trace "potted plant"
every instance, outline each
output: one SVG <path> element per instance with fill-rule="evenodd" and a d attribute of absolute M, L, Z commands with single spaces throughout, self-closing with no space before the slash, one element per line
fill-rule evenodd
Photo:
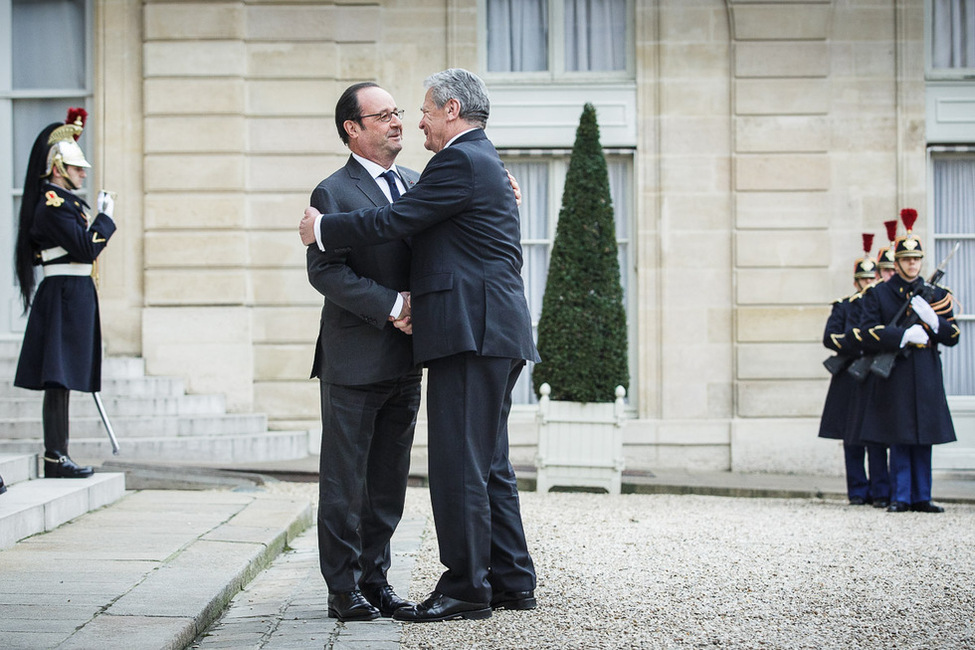
<path fill-rule="evenodd" d="M 600 487 L 618 494 L 623 464 L 622 441 L 623 401 L 628 383 L 627 330 L 617 250 L 614 216 L 606 162 L 599 140 L 595 108 L 587 103 L 583 109 L 569 163 L 538 328 L 538 349 L 543 361 L 533 369 L 533 386 L 539 397 L 538 424 L 537 489 L 543 492 L 556 485 Z"/>

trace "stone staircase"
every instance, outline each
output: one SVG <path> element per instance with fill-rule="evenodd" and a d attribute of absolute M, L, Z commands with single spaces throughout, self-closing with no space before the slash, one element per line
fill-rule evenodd
<path fill-rule="evenodd" d="M 309 455 L 309 431 L 269 431 L 265 414 L 227 414 L 223 395 L 187 395 L 181 379 L 169 377 L 149 377 L 145 375 L 144 360 L 133 357 L 109 357 L 104 360 L 101 397 L 120 445 L 119 459 L 218 466 L 303 458 Z M 0 340 L 0 454 L 37 454 L 43 451 L 41 411 L 43 393 L 14 387 L 12 383 L 20 348 L 20 340 Z M 70 432 L 69 454 L 77 461 L 95 465 L 112 458 L 112 449 L 92 395 L 72 391 L 70 406 Z"/>

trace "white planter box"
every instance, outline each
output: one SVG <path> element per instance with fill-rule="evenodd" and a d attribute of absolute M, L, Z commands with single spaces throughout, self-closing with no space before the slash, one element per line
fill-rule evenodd
<path fill-rule="evenodd" d="M 625 389 L 617 386 L 615 403 L 580 403 L 549 400 L 550 385 L 542 384 L 537 416 L 538 436 L 538 450 L 535 463 L 537 470 L 537 492 L 547 492 L 553 487 L 601 487 L 611 494 L 619 494 L 621 489 L 621 476 L 624 465 L 623 446 L 624 405 Z"/>

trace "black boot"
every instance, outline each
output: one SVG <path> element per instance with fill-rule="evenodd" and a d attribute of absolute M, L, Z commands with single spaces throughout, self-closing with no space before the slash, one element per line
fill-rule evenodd
<path fill-rule="evenodd" d="M 86 478 L 91 476 L 94 472 L 92 467 L 76 465 L 68 456 L 69 391 L 63 387 L 45 388 L 43 407 L 43 425 L 45 442 L 44 469 L 45 478 Z"/>
<path fill-rule="evenodd" d="M 91 466 L 79 466 L 66 455 L 56 455 L 60 452 L 55 451 L 50 456 L 51 452 L 46 452 L 44 460 L 45 473 L 45 478 L 87 478 L 93 475 L 94 471 Z"/>

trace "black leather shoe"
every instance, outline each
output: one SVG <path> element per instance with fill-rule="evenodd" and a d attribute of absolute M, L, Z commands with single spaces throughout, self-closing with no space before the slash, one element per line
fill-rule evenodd
<path fill-rule="evenodd" d="M 863 505 L 867 504 L 867 499 L 860 497 L 851 497 L 848 504 L 856 506 Z"/>
<path fill-rule="evenodd" d="M 0 494 L 4 494 L 7 490 L 6 486 L 4 484 L 2 477 L 0 477 Z"/>
<path fill-rule="evenodd" d="M 875 499 L 872 504 L 874 508 L 887 508 L 889 505 L 889 501 L 885 499 Z"/>
<path fill-rule="evenodd" d="M 899 513 L 900 512 L 907 512 L 910 510 L 910 506 L 906 503 L 897 501 L 892 501 L 887 508 L 887 512 Z"/>
<path fill-rule="evenodd" d="M 500 592 L 493 595 L 491 602 L 491 609 L 528 610 L 536 608 L 536 601 L 533 590 L 527 591 Z"/>
<path fill-rule="evenodd" d="M 66 455 L 55 453 L 44 455 L 44 470 L 45 478 L 87 478 L 93 475 L 94 472 L 92 466 L 79 466 Z"/>
<path fill-rule="evenodd" d="M 394 620 L 409 622 L 430 622 L 450 620 L 459 618 L 475 620 L 489 618 L 493 614 L 489 603 L 477 603 L 458 600 L 437 592 L 432 592 L 424 601 L 411 607 L 402 608 L 395 611 L 393 615 Z"/>
<path fill-rule="evenodd" d="M 412 607 L 417 603 L 400 598 L 388 584 L 375 589 L 363 588 L 362 593 L 369 603 L 379 611 L 383 617 L 391 617 L 396 610 L 405 607 Z"/>
<path fill-rule="evenodd" d="M 935 513 L 943 513 L 945 508 L 934 504 L 929 501 L 921 501 L 910 505 L 910 510 L 914 512 Z"/>
<path fill-rule="evenodd" d="M 380 616 L 380 611 L 368 602 L 359 589 L 342 593 L 328 593 L 328 616 L 343 622 L 348 621 L 359 621 L 374 620 Z"/>

